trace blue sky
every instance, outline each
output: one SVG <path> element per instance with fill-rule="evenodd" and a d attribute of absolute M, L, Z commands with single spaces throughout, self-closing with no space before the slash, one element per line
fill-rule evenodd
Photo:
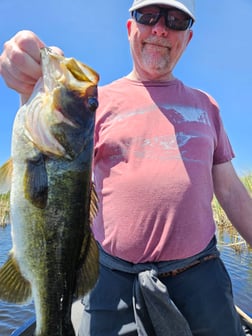
<path fill-rule="evenodd" d="M 252 6 L 251 0 L 242 0 L 238 2 L 227 0 L 196 0 L 196 11 L 197 21 L 193 28 L 195 35 L 179 63 L 174 73 L 188 85 L 199 88 L 211 94 L 219 104 L 223 121 L 236 155 L 233 162 L 235 167 L 240 175 L 252 171 L 252 152 L 251 148 L 252 122 L 251 94 L 252 90 L 252 57 L 251 34 Z M 35 2 L 31 0 L 0 0 L 0 7 L 1 18 L 0 23 L 0 48 L 2 49 L 3 43 L 20 30 L 27 29 L 34 31 L 48 46 L 56 45 L 63 49 L 66 56 L 72 56 L 86 63 L 98 71 L 101 77 L 100 84 L 105 84 L 130 72 L 132 65 L 128 45 L 126 29 L 126 21 L 129 16 L 128 9 L 131 4 L 131 0 L 93 0 L 88 2 L 84 0 L 46 0 Z M 4 163 L 10 155 L 12 123 L 19 104 L 19 97 L 14 91 L 6 87 L 0 76 L 0 164 Z"/>

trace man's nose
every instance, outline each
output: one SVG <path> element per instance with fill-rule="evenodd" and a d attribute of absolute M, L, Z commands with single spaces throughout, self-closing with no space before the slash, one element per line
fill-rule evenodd
<path fill-rule="evenodd" d="M 169 28 L 166 26 L 165 22 L 165 18 L 162 16 L 161 16 L 156 24 L 153 26 L 152 31 L 154 35 L 161 36 L 166 36 L 168 33 Z"/>

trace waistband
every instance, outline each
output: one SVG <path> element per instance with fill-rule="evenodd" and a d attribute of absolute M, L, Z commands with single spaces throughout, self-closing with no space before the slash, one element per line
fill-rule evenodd
<path fill-rule="evenodd" d="M 220 254 L 216 246 L 217 242 L 215 235 L 205 249 L 201 252 L 191 257 L 179 260 L 166 261 L 135 264 L 122 259 L 111 255 L 105 252 L 99 244 L 100 256 L 100 263 L 108 268 L 124 272 L 133 274 L 137 274 L 143 271 L 148 270 L 155 270 L 158 275 L 168 274 L 166 276 L 179 274 L 179 273 L 204 261 L 211 255 L 211 258 L 215 257 L 219 257 Z"/>
<path fill-rule="evenodd" d="M 111 269 L 128 273 L 137 274 L 133 283 L 132 299 L 134 315 L 136 323 L 138 335 L 143 336 L 153 335 L 158 336 L 192 336 L 189 324 L 171 299 L 167 288 L 159 278 L 166 276 L 174 276 L 184 271 L 201 263 L 219 256 L 219 252 L 216 247 L 216 237 L 214 237 L 206 248 L 200 253 L 192 257 L 181 260 L 151 263 L 134 264 L 108 254 L 100 247 L 100 263 L 104 266 Z"/>

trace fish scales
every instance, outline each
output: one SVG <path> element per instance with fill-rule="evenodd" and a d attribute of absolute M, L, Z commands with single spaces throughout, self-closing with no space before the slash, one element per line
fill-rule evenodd
<path fill-rule="evenodd" d="M 10 209 L 13 247 L 7 262 L 0 270 L 0 299 L 23 304 L 31 295 L 34 300 L 36 316 L 36 336 L 73 336 L 74 331 L 71 321 L 71 308 L 73 300 L 87 293 L 95 285 L 98 275 L 98 249 L 90 225 L 97 208 L 97 200 L 91 180 L 95 115 L 97 104 L 97 85 L 99 77 L 95 71 L 78 61 L 54 54 L 50 49 L 42 48 L 41 55 L 43 75 L 37 84 L 29 101 L 19 109 L 14 123 L 12 141 L 12 158 L 0 171 L 0 192 L 2 183 L 6 188 L 5 176 L 10 176 Z"/>

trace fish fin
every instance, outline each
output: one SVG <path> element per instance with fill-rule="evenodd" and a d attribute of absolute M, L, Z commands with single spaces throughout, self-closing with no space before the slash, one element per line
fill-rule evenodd
<path fill-rule="evenodd" d="M 90 214 L 89 220 L 90 224 L 89 231 L 84 237 L 81 251 L 79 261 L 79 266 L 77 272 L 77 279 L 75 292 L 73 296 L 77 299 L 85 295 L 88 291 L 92 289 L 96 282 L 98 277 L 99 271 L 99 252 L 97 244 L 95 240 L 92 232 L 90 228 L 93 220 L 97 213 L 98 209 L 98 197 L 96 192 L 94 183 L 92 182 L 91 188 L 90 205 Z"/>
<path fill-rule="evenodd" d="M 32 294 L 31 290 L 31 286 L 29 281 L 25 279 L 21 272 L 18 264 L 11 251 L 9 258 L 0 270 L 0 299 L 9 302 L 21 304 L 26 302 L 30 299 Z"/>
<path fill-rule="evenodd" d="M 97 281 L 99 273 L 99 252 L 97 244 L 91 231 L 90 230 L 90 234 L 85 236 L 82 247 L 83 246 L 80 257 L 80 266 L 77 272 L 77 278 L 76 287 L 74 295 L 75 298 L 78 299 L 86 294 L 90 290 L 93 288 Z"/>
<path fill-rule="evenodd" d="M 46 207 L 48 196 L 48 178 L 44 158 L 42 153 L 35 158 L 26 161 L 26 165 L 27 163 L 24 179 L 24 183 L 25 197 L 35 206 L 42 209 Z"/>
<path fill-rule="evenodd" d="M 11 188 L 11 183 L 13 168 L 13 163 L 12 159 L 10 159 L 0 167 L 0 194 L 4 194 L 9 192 Z"/>
<path fill-rule="evenodd" d="M 98 197 L 96 192 L 94 183 L 92 182 L 91 190 L 91 194 L 90 209 L 90 225 L 92 225 L 93 220 L 95 217 L 98 211 Z"/>

